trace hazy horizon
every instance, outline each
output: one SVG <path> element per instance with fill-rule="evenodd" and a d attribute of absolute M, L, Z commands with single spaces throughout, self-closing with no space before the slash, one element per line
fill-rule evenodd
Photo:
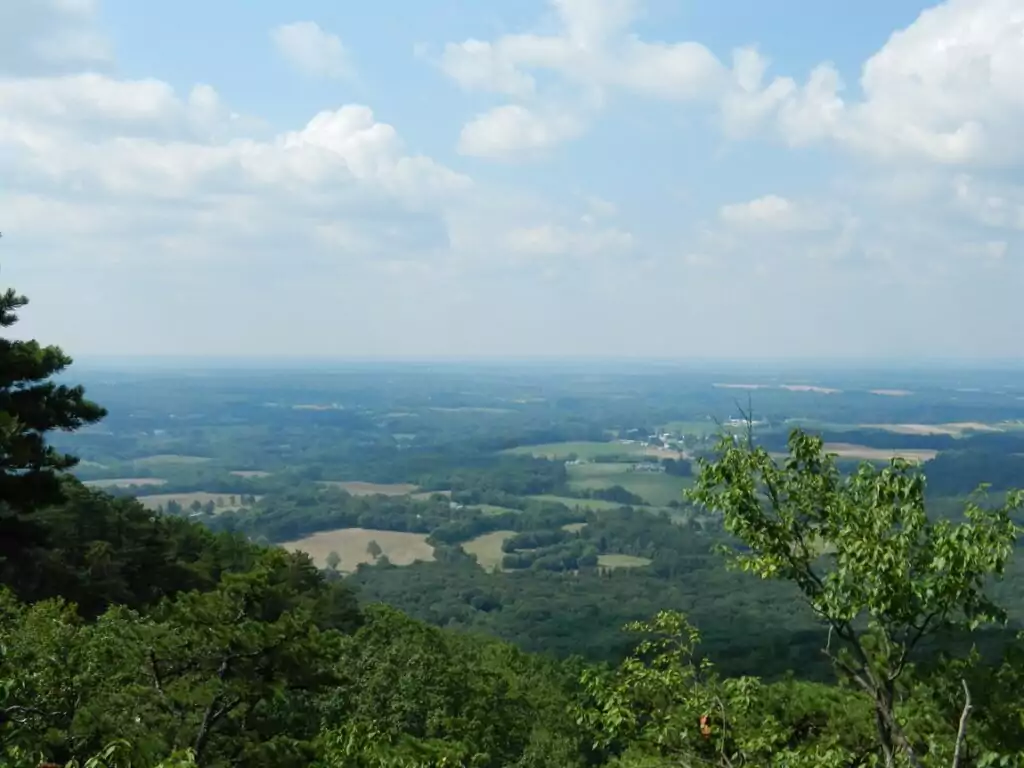
<path fill-rule="evenodd" d="M 0 279 L 31 298 L 14 333 L 61 345 L 73 357 L 140 355 L 406 359 L 609 359 L 822 361 L 1012 361 L 1024 357 L 1017 307 L 1024 282 L 1024 101 L 1019 97 L 1024 61 L 1024 4 L 1016 0 L 891 0 L 869 3 L 630 0 L 528 0 L 338 3 L 321 0 L 146 4 L 118 0 L 37 0 L 0 9 Z"/>

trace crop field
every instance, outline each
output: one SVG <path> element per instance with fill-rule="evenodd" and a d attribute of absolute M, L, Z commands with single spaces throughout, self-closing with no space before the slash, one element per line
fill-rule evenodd
<path fill-rule="evenodd" d="M 660 473 L 630 471 L 630 464 L 622 463 L 598 464 L 589 464 L 568 466 L 571 487 L 575 490 L 602 489 L 618 485 L 641 497 L 650 504 L 657 506 L 666 506 L 671 500 L 681 501 L 683 491 L 692 483 L 692 479 Z"/>
<path fill-rule="evenodd" d="M 903 458 L 909 461 L 924 462 L 933 458 L 937 455 L 938 451 L 930 449 L 885 449 L 847 443 L 827 443 L 823 446 L 826 452 L 835 454 L 841 458 L 859 459 L 869 461 L 887 461 L 895 457 Z"/>
<path fill-rule="evenodd" d="M 528 455 L 556 460 L 569 458 L 575 456 L 581 459 L 591 459 L 599 457 L 636 456 L 642 456 L 646 449 L 641 443 L 599 442 L 578 441 L 528 446 L 521 446 L 505 451 L 511 454 Z"/>
<path fill-rule="evenodd" d="M 358 481 L 321 481 L 320 484 L 344 490 L 353 495 L 359 496 L 372 495 L 401 496 L 410 494 L 418 490 L 418 485 L 406 483 L 382 484 Z"/>
<path fill-rule="evenodd" d="M 617 554 L 606 554 L 598 556 L 598 563 L 599 567 L 608 569 L 621 568 L 636 568 L 650 565 L 652 561 L 648 558 Z"/>
<path fill-rule="evenodd" d="M 419 500 L 430 500 L 433 496 L 438 495 L 450 499 L 452 494 L 451 490 L 442 490 L 438 491 L 424 491 L 413 493 L 411 494 L 411 498 Z"/>
<path fill-rule="evenodd" d="M 515 535 L 515 531 L 494 531 L 477 537 L 461 544 L 462 548 L 467 554 L 475 555 L 478 563 L 483 570 L 488 571 L 501 570 L 501 564 L 504 554 L 501 548 L 504 541 Z"/>
<path fill-rule="evenodd" d="M 967 432 L 1000 432 L 1005 430 L 1004 426 L 986 424 L 978 422 L 962 422 L 958 423 L 938 424 L 868 424 L 858 425 L 862 428 L 882 430 L 897 434 L 920 435 L 947 435 L 958 437 Z"/>
<path fill-rule="evenodd" d="M 136 459 L 131 462 L 136 466 L 149 467 L 184 465 L 185 466 L 202 464 L 212 460 L 207 457 L 189 455 L 169 454 L 159 454 Z"/>
<path fill-rule="evenodd" d="M 571 509 L 578 508 L 594 511 L 605 511 L 618 509 L 624 506 L 618 503 L 596 499 L 583 499 L 550 495 L 536 495 L 528 497 L 540 501 L 545 501 L 563 504 Z"/>
<path fill-rule="evenodd" d="M 187 511 L 193 503 L 198 501 L 202 506 L 212 501 L 216 507 L 215 512 L 222 512 L 245 508 L 241 503 L 241 494 L 197 491 L 193 492 L 155 494 L 137 497 L 139 502 L 149 509 L 156 510 L 173 501 L 180 505 Z M 255 497 L 257 501 L 262 497 L 257 495 Z"/>
<path fill-rule="evenodd" d="M 125 488 L 133 486 L 158 486 L 166 484 L 166 479 L 145 477 L 143 478 L 121 478 L 90 480 L 84 482 L 85 485 L 96 488 Z"/>
<path fill-rule="evenodd" d="M 368 544 L 374 540 L 380 547 L 383 553 L 394 565 L 403 566 L 418 561 L 434 561 L 433 547 L 426 542 L 427 535 L 423 534 L 354 528 L 345 528 L 319 532 L 299 540 L 283 543 L 278 546 L 293 551 L 300 551 L 308 553 L 319 567 L 326 567 L 327 556 L 333 551 L 341 557 L 339 571 L 353 572 L 359 563 L 371 563 L 375 560 L 367 551 Z"/>

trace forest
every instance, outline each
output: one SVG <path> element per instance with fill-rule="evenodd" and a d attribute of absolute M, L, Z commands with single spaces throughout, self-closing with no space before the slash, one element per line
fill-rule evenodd
<path fill-rule="evenodd" d="M 824 404 L 791 391 L 773 393 L 736 425 L 707 418 L 738 402 L 699 376 L 685 393 L 668 394 L 665 381 L 544 373 L 545 387 L 517 380 L 515 407 L 503 395 L 508 375 L 484 369 L 406 378 L 358 369 L 306 375 L 301 385 L 246 374 L 194 380 L 205 405 L 174 376 L 139 384 L 135 374 L 78 385 L 62 349 L 8 336 L 28 301 L 11 289 L 0 295 L 0 687 L 0 764 L 24 768 L 46 766 L 593 767 L 730 766 L 1024 766 L 1024 639 L 1019 634 L 1021 572 L 1015 556 L 1021 507 L 1013 393 L 881 400 L 858 394 Z M 311 535 L 355 531 L 418 536 L 433 555 L 403 563 L 382 545 L 324 563 L 297 544 Z M 874 434 L 882 423 L 942 425 L 910 446 Z M 927 450 L 928 458 L 881 457 L 868 448 Z M 988 495 L 969 495 L 987 481 Z"/>

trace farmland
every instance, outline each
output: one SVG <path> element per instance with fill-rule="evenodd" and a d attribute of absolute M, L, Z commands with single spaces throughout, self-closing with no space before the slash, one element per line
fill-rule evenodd
<path fill-rule="evenodd" d="M 375 558 L 367 551 L 369 543 L 375 541 L 392 564 L 402 566 L 418 561 L 430 561 L 434 560 L 433 547 L 426 542 L 427 535 L 422 534 L 355 528 L 347 528 L 319 532 L 298 540 L 279 544 L 287 550 L 306 552 L 320 567 L 325 567 L 329 552 L 335 552 L 341 557 L 339 571 L 353 572 L 358 564 L 375 562 Z"/>
<path fill-rule="evenodd" d="M 573 465 L 568 468 L 570 488 L 577 491 L 609 488 L 618 485 L 639 496 L 653 506 L 666 506 L 669 502 L 681 500 L 683 491 L 691 484 L 690 479 L 661 473 L 633 471 L 630 463 L 595 463 L 591 464 Z"/>
<path fill-rule="evenodd" d="M 645 454 L 646 448 L 640 443 L 578 441 L 526 446 L 522 446 L 508 450 L 506 453 L 517 455 L 531 455 L 538 458 L 546 458 L 556 460 L 563 460 L 572 458 L 587 459 L 610 457 L 639 457 Z"/>
<path fill-rule="evenodd" d="M 408 495 L 418 490 L 418 486 L 410 483 L 401 483 L 385 484 L 357 481 L 321 481 L 321 485 L 343 490 L 353 495 L 360 496 L 382 495 L 389 496 L 401 496 Z"/>
<path fill-rule="evenodd" d="M 501 570 L 501 564 L 504 554 L 501 547 L 505 540 L 516 534 L 514 531 L 501 530 L 484 534 L 464 543 L 461 548 L 468 554 L 476 556 L 478 564 L 486 571 Z"/>
<path fill-rule="evenodd" d="M 137 466 L 149 468 L 160 467 L 203 464 L 212 460 L 208 457 L 173 454 L 159 454 L 135 459 L 132 463 Z"/>
<path fill-rule="evenodd" d="M 918 462 L 928 461 L 936 456 L 938 451 L 930 449 L 891 449 L 877 448 L 847 443 L 827 443 L 824 447 L 827 452 L 835 454 L 841 458 L 858 459 L 869 461 L 886 461 L 896 457 Z"/>
<path fill-rule="evenodd" d="M 166 479 L 143 477 L 141 478 L 120 478 L 91 480 L 85 481 L 85 485 L 97 488 L 128 488 L 134 486 L 157 486 L 166 485 Z"/>
<path fill-rule="evenodd" d="M 607 554 L 598 556 L 598 563 L 599 567 L 607 569 L 626 568 L 636 568 L 650 565 L 652 561 L 648 558 L 617 554 Z"/>
<path fill-rule="evenodd" d="M 240 501 L 240 496 L 236 494 L 197 491 L 193 492 L 156 494 L 137 497 L 139 502 L 149 509 L 155 510 L 164 508 L 173 501 L 186 510 L 197 501 L 201 506 L 211 502 L 215 505 L 217 512 L 240 509 L 244 508 Z M 257 502 L 261 497 L 255 496 Z"/>

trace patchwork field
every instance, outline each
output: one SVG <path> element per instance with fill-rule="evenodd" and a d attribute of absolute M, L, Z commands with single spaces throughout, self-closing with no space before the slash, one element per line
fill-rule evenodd
<path fill-rule="evenodd" d="M 581 459 L 593 459 L 599 457 L 642 456 L 647 449 L 641 443 L 596 442 L 579 441 L 528 446 L 520 446 L 504 452 L 509 454 L 530 455 L 540 458 L 548 458 L 553 460 L 567 459 L 574 455 Z"/>
<path fill-rule="evenodd" d="M 155 494 L 138 497 L 138 501 L 149 509 L 155 510 L 168 504 L 173 501 L 177 503 L 187 510 L 194 502 L 199 502 L 202 506 L 212 501 L 216 507 L 216 512 L 221 512 L 245 508 L 241 503 L 241 495 L 224 493 L 196 491 L 198 492 Z M 257 501 L 262 497 L 258 495 L 254 497 Z"/>
<path fill-rule="evenodd" d="M 212 459 L 205 457 L 188 455 L 168 454 L 160 454 L 141 458 L 131 461 L 135 466 L 148 467 L 183 465 L 195 465 L 209 462 Z"/>
<path fill-rule="evenodd" d="M 935 457 L 939 451 L 928 449 L 883 449 L 847 443 L 826 443 L 824 447 L 826 452 L 835 454 L 842 458 L 860 459 L 870 461 L 887 461 L 895 457 L 903 458 L 909 461 L 925 462 Z"/>
<path fill-rule="evenodd" d="M 967 432 L 998 432 L 1005 431 L 1004 427 L 976 422 L 958 422 L 960 423 L 936 424 L 864 424 L 858 426 L 868 429 L 877 429 L 899 434 L 928 435 L 947 435 L 958 437 Z"/>
<path fill-rule="evenodd" d="M 630 471 L 631 464 L 625 463 L 594 464 L 568 466 L 569 486 L 575 490 L 592 490 L 608 488 L 617 485 L 640 496 L 647 502 L 656 506 L 665 506 L 672 500 L 681 500 L 683 490 L 691 484 L 691 479 L 660 473 Z"/>
<path fill-rule="evenodd" d="M 598 555 L 598 567 L 611 569 L 618 568 L 636 568 L 650 565 L 652 561 L 647 558 L 616 554 Z"/>
<path fill-rule="evenodd" d="M 537 500 L 563 504 L 572 509 L 577 508 L 595 511 L 607 511 L 621 508 L 623 505 L 618 503 L 596 499 L 581 499 L 569 497 L 564 497 L 552 495 L 536 495 L 529 497 Z"/>
<path fill-rule="evenodd" d="M 462 548 L 467 554 L 475 555 L 481 568 L 488 572 L 501 569 L 501 564 L 504 554 L 501 548 L 504 541 L 515 535 L 515 531 L 494 531 L 477 537 L 462 544 Z"/>
<path fill-rule="evenodd" d="M 438 495 L 450 499 L 452 494 L 451 490 L 443 490 L 439 491 L 425 491 L 413 493 L 411 494 L 411 498 L 419 500 L 430 500 L 433 496 Z"/>
<path fill-rule="evenodd" d="M 327 556 L 333 551 L 341 557 L 339 571 L 353 572 L 359 563 L 372 563 L 375 559 L 366 551 L 370 541 L 375 541 L 391 562 L 396 565 L 408 565 L 418 561 L 434 561 L 433 548 L 426 542 L 427 534 L 422 534 L 355 528 L 318 532 L 300 540 L 282 543 L 278 545 L 288 550 L 307 552 L 318 566 L 325 567 Z"/>
<path fill-rule="evenodd" d="M 112 479 L 106 479 L 90 480 L 84 481 L 84 485 L 97 488 L 125 488 L 133 486 L 158 486 L 166 484 L 167 480 L 159 478 L 116 478 Z"/>
<path fill-rule="evenodd" d="M 346 491 L 355 496 L 372 495 L 401 496 L 410 494 L 418 490 L 418 485 L 406 483 L 382 484 L 358 481 L 320 481 L 320 484 Z"/>

